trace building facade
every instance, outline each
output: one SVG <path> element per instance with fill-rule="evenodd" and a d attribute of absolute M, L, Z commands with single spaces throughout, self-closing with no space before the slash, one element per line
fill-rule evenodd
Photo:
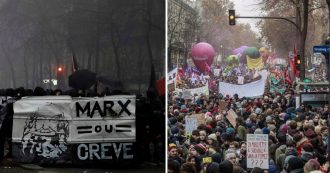
<path fill-rule="evenodd" d="M 168 44 L 168 70 L 174 69 L 177 65 L 182 67 L 187 61 L 190 56 L 191 48 L 197 41 L 197 34 L 199 26 L 199 19 L 198 14 L 195 7 L 196 3 L 192 0 L 169 0 L 168 3 L 168 40 L 167 38 Z"/>

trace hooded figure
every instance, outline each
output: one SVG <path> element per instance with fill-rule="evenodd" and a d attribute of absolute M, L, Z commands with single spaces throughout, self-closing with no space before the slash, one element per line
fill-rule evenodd
<path fill-rule="evenodd" d="M 233 171 L 233 165 L 230 161 L 226 160 L 222 162 L 221 162 L 219 166 L 219 172 L 224 173 L 232 173 Z"/>
<path fill-rule="evenodd" d="M 218 173 L 219 171 L 219 163 L 213 162 L 209 164 L 208 164 L 206 168 L 206 173 Z"/>
<path fill-rule="evenodd" d="M 296 156 L 292 157 L 288 160 L 288 162 L 287 169 L 285 169 L 291 173 L 303 173 L 303 169 L 304 165 L 303 161 L 298 157 L 294 157 Z"/>

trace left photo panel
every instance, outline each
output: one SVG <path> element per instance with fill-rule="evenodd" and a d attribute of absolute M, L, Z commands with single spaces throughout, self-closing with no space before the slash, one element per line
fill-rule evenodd
<path fill-rule="evenodd" d="M 165 51 L 166 35 L 166 0 L 60 0 L 0 0 L 0 53 L 0 77 L 1 81 L 0 86 L 0 172 L 24 172 L 28 170 L 42 170 L 54 172 L 126 172 L 157 173 L 165 172 L 166 145 L 165 138 L 165 69 L 166 55 Z"/>

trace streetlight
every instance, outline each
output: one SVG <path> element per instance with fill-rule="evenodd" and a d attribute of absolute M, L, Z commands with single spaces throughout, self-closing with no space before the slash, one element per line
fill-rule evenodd
<path fill-rule="evenodd" d="M 57 68 L 56 74 L 57 78 L 57 85 L 60 89 L 61 88 L 64 86 L 64 71 L 63 67 L 60 66 L 58 67 Z"/>

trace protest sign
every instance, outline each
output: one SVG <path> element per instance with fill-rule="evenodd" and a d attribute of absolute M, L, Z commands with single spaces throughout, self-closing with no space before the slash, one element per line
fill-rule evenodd
<path fill-rule="evenodd" d="M 244 84 L 244 77 L 242 76 L 238 76 L 238 84 Z"/>
<path fill-rule="evenodd" d="M 69 96 L 55 96 L 33 97 L 24 98 L 14 103 L 13 132 L 12 130 L 13 152 L 13 160 L 16 162 L 23 162 L 28 163 L 37 160 L 45 163 L 49 161 L 55 164 L 54 160 L 63 163 L 73 159 L 72 156 L 79 161 L 112 160 L 133 159 L 133 143 L 136 142 L 136 127 L 135 118 L 136 100 L 135 96 L 121 95 L 116 96 L 109 96 L 97 98 L 72 98 Z"/>
<path fill-rule="evenodd" d="M 250 168 L 259 167 L 263 169 L 269 169 L 269 159 L 268 140 L 268 135 L 264 134 L 247 134 L 247 168 Z"/>
<path fill-rule="evenodd" d="M 224 100 L 220 100 L 222 101 L 219 101 L 219 109 L 222 110 L 220 111 L 225 110 L 226 106 L 226 102 Z"/>
<path fill-rule="evenodd" d="M 186 116 L 185 119 L 185 126 L 186 134 L 192 134 L 192 131 L 197 129 L 197 117 L 195 116 Z"/>
<path fill-rule="evenodd" d="M 220 71 L 222 70 L 218 69 L 215 69 L 213 70 L 214 76 L 220 76 Z"/>
<path fill-rule="evenodd" d="M 227 110 L 227 116 L 226 117 L 230 123 L 233 127 L 236 127 L 236 121 L 237 115 L 231 108 L 228 112 Z"/>
<path fill-rule="evenodd" d="M 192 116 L 196 117 L 197 121 L 197 126 L 201 124 L 205 124 L 205 118 L 204 114 L 193 114 Z"/>
<path fill-rule="evenodd" d="M 168 91 L 170 91 L 170 92 L 175 90 L 176 84 L 176 79 L 178 68 L 176 68 L 172 70 L 168 73 L 167 78 Z"/>
<path fill-rule="evenodd" d="M 167 78 L 168 84 L 170 84 L 175 83 L 177 74 L 178 68 L 175 68 L 169 72 Z"/>

